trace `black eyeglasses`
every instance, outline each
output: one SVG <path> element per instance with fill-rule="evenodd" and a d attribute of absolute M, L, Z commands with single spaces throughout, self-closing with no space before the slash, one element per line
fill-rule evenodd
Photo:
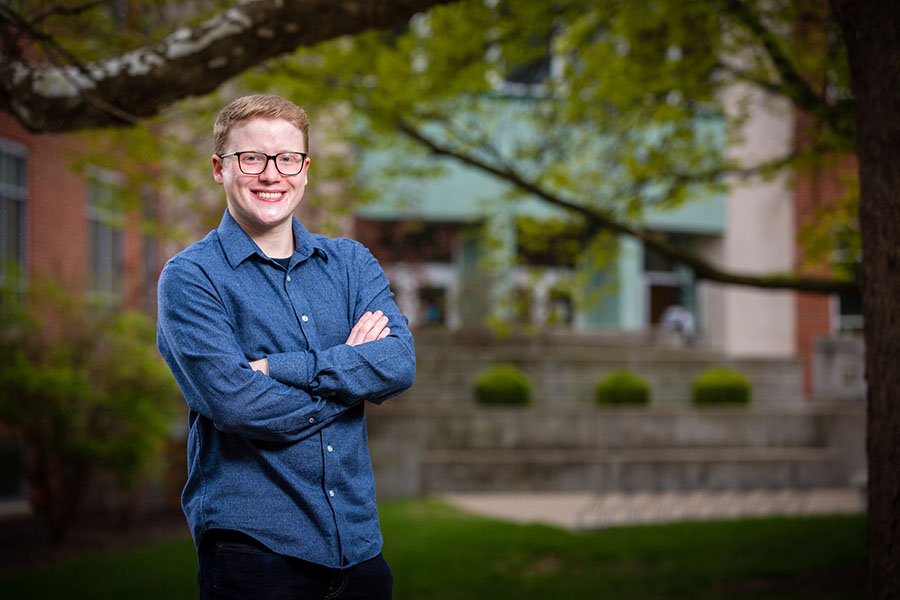
<path fill-rule="evenodd" d="M 307 157 L 307 153 L 293 152 L 284 152 L 274 155 L 270 155 L 256 151 L 240 151 L 219 155 L 222 159 L 233 156 L 238 158 L 239 167 L 242 173 L 249 175 L 257 175 L 262 173 L 266 170 L 269 160 L 273 160 L 277 170 L 283 175 L 288 176 L 300 174 Z"/>

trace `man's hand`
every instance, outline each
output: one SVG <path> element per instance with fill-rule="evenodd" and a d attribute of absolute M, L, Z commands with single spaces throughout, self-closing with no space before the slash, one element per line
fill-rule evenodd
<path fill-rule="evenodd" d="M 251 360 L 249 364 L 254 371 L 259 371 L 268 376 L 269 374 L 269 369 L 268 360 L 265 356 L 264 358 L 252 361 Z"/>
<path fill-rule="evenodd" d="M 388 317 L 384 316 L 382 311 L 378 310 L 373 313 L 367 312 L 363 315 L 351 331 L 345 344 L 354 346 L 384 338 L 390 334 L 390 328 L 387 327 L 388 321 Z"/>
<path fill-rule="evenodd" d="M 390 334 L 390 328 L 387 327 L 388 319 L 380 310 L 374 313 L 366 312 L 352 329 L 348 338 L 344 344 L 353 346 L 376 340 L 382 339 L 386 337 Z M 250 367 L 255 371 L 259 371 L 268 376 L 269 374 L 269 368 L 268 359 L 265 357 L 261 359 L 249 361 Z"/>

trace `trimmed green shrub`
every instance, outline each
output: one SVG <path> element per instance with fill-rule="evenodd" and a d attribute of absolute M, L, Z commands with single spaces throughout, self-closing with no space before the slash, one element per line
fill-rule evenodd
<path fill-rule="evenodd" d="M 713 368 L 706 371 L 695 379 L 693 386 L 693 402 L 698 405 L 746 404 L 750 402 L 751 392 L 751 385 L 748 379 L 742 374 L 732 369 L 726 368 Z"/>
<path fill-rule="evenodd" d="M 601 405 L 647 405 L 650 401 L 650 388 L 643 378 L 630 370 L 617 370 L 611 372 L 598 383 L 595 389 L 595 401 Z"/>
<path fill-rule="evenodd" d="M 501 364 L 489 368 L 482 372 L 475 383 L 475 399 L 479 404 L 492 405 L 527 405 L 531 400 L 531 382 L 521 369 L 511 364 Z"/>

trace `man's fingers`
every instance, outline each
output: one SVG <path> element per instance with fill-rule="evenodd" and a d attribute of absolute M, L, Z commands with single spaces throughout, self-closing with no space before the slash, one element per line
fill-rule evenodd
<path fill-rule="evenodd" d="M 352 328 L 347 340 L 345 343 L 352 346 L 361 343 L 361 331 L 364 336 L 364 325 L 373 314 L 367 311 Z"/>
<path fill-rule="evenodd" d="M 373 341 L 380 338 L 380 335 L 387 325 L 389 319 L 385 316 L 380 316 L 372 322 L 371 326 L 366 333 L 364 341 L 365 342 Z M 376 315 L 380 314 L 379 310 Z"/>
<path fill-rule="evenodd" d="M 266 356 L 264 358 L 248 362 L 250 366 L 254 371 L 259 371 L 267 375 L 269 374 L 268 365 L 268 360 Z"/>
<path fill-rule="evenodd" d="M 345 343 L 352 346 L 384 338 L 391 332 L 387 326 L 389 319 L 379 310 L 373 313 L 367 311 L 353 327 Z"/>

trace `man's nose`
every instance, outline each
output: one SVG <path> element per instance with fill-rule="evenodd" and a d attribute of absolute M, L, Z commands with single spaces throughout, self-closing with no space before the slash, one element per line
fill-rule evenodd
<path fill-rule="evenodd" d="M 283 177 L 276 167 L 275 159 L 267 157 L 266 165 L 264 171 L 259 176 L 261 180 L 270 181 L 277 181 Z"/>

